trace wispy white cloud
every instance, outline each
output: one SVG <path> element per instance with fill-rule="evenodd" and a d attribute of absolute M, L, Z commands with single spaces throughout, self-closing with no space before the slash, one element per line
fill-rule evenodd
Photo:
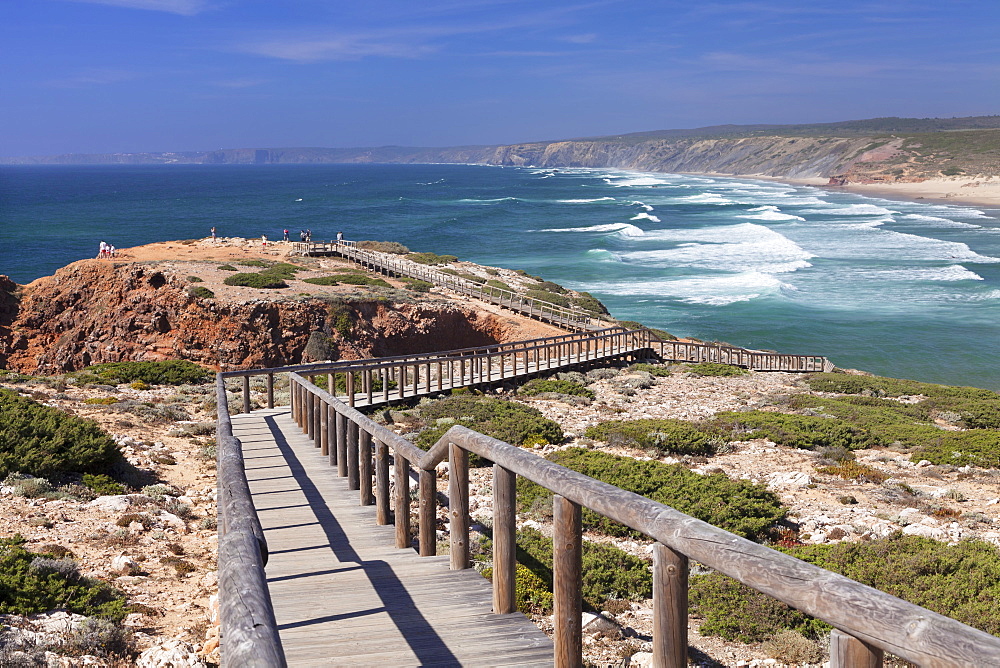
<path fill-rule="evenodd" d="M 88 68 L 67 77 L 49 80 L 43 83 L 44 87 L 55 88 L 85 88 L 110 85 L 140 78 L 138 74 L 132 71 L 110 68 Z"/>
<path fill-rule="evenodd" d="M 314 34 L 310 35 L 289 34 L 270 37 L 244 43 L 235 47 L 235 51 L 304 63 L 337 60 L 355 60 L 372 56 L 403 58 L 416 58 L 436 51 L 437 47 L 426 41 L 433 36 L 419 32 L 391 31 L 374 32 Z"/>
<path fill-rule="evenodd" d="M 270 82 L 265 79 L 245 78 L 238 78 L 240 79 L 223 80 L 214 82 L 215 86 L 223 88 L 236 89 L 242 89 L 256 87 Z"/>
<path fill-rule="evenodd" d="M 76 2 L 108 5 L 126 8 L 165 12 L 187 16 L 196 15 L 209 8 L 209 0 L 70 0 Z"/>
<path fill-rule="evenodd" d="M 589 44 L 594 42 L 597 38 L 596 33 L 587 33 L 585 34 L 571 35 L 560 38 L 562 41 L 574 44 Z"/>

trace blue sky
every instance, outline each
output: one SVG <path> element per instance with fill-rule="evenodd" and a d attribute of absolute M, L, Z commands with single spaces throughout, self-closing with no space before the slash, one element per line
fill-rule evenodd
<path fill-rule="evenodd" d="M 2 0 L 0 8 L 0 156 L 297 146 L 353 147 L 390 145 L 425 146 L 507 143 L 721 124 L 822 122 L 883 116 L 946 117 L 1000 113 L 1000 4 L 996 0 L 794 1 L 604 0 L 573 2 L 554 0 Z"/>

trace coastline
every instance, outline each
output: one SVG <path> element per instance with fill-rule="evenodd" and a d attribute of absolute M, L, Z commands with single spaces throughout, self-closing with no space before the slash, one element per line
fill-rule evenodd
<path fill-rule="evenodd" d="M 754 175 L 722 174 L 709 174 L 738 178 L 750 178 L 802 186 L 812 186 L 832 192 L 840 192 L 896 200 L 935 204 L 983 207 L 990 209 L 1000 209 L 1000 181 L 993 181 L 992 177 L 974 178 L 939 178 L 918 182 L 870 184 L 860 184 L 854 183 L 841 186 L 829 185 L 828 180 L 820 177 L 805 178 L 773 177 L 762 175 Z"/>

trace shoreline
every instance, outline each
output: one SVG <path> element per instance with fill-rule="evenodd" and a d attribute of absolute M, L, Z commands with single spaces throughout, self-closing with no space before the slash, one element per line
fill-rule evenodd
<path fill-rule="evenodd" d="M 745 178 L 782 183 L 791 185 L 816 187 L 832 193 L 839 192 L 893 200 L 941 205 L 970 206 L 981 208 L 1000 210 L 1000 181 L 992 181 L 990 177 L 967 179 L 957 179 L 941 178 L 912 183 L 860 184 L 854 183 L 841 186 L 830 185 L 827 179 L 816 177 L 806 178 L 774 177 L 762 175 L 751 175 L 712 173 L 696 173 L 694 174 L 735 178 Z"/>

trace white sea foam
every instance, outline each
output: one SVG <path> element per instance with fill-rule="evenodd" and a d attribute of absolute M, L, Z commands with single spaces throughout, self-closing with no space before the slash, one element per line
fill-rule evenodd
<path fill-rule="evenodd" d="M 662 178 L 646 175 L 634 175 L 630 176 L 617 175 L 604 179 L 608 184 L 617 187 L 649 187 L 668 184 L 666 183 L 670 183 Z"/>
<path fill-rule="evenodd" d="M 912 222 L 929 223 L 936 227 L 950 227 L 973 228 L 981 228 L 981 225 L 971 224 L 940 217 L 913 213 L 909 213 L 902 216 L 902 221 Z"/>
<path fill-rule="evenodd" d="M 582 204 L 599 202 L 604 201 L 613 201 L 616 199 L 612 197 L 600 197 L 598 198 L 565 199 L 555 200 L 559 203 L 576 204 Z"/>
<path fill-rule="evenodd" d="M 725 197 L 718 193 L 710 192 L 695 195 L 678 197 L 676 201 L 681 202 L 700 203 L 704 204 L 723 205 L 729 205 L 737 203 L 732 200 Z"/>
<path fill-rule="evenodd" d="M 657 223 L 661 222 L 659 218 L 648 213 L 643 212 L 634 216 L 629 220 L 648 220 L 652 222 Z"/>
<path fill-rule="evenodd" d="M 720 306 L 737 302 L 749 301 L 762 296 L 779 294 L 785 285 L 773 276 L 763 273 L 753 271 L 727 275 L 686 278 L 606 282 L 588 285 L 589 289 L 597 293 L 626 296 L 648 296 L 672 298 L 685 303 Z"/>
<path fill-rule="evenodd" d="M 640 201 L 632 201 L 631 204 L 644 208 L 648 212 L 652 212 L 654 209 L 654 207 L 650 205 Z"/>
<path fill-rule="evenodd" d="M 677 242 L 672 247 L 653 250 L 641 250 L 622 252 L 618 255 L 623 261 L 655 266 L 674 267 L 686 267 L 728 271 L 752 271 L 770 274 L 792 272 L 812 265 L 807 261 L 815 256 L 790 239 L 762 225 L 750 223 L 743 224 L 684 230 L 660 230 L 647 232 L 644 238 L 653 241 Z"/>
<path fill-rule="evenodd" d="M 640 228 L 634 225 L 627 223 L 613 223 L 608 224 L 589 226 L 585 227 L 557 228 L 542 230 L 548 232 L 576 232 L 599 233 L 617 233 L 622 236 L 631 237 L 637 237 L 644 236 L 645 232 Z"/>
<path fill-rule="evenodd" d="M 899 212 L 875 205 L 867 204 L 851 204 L 845 207 L 825 208 L 806 210 L 802 213 L 810 214 L 839 216 L 885 215 L 899 214 Z"/>
<path fill-rule="evenodd" d="M 778 207 L 773 205 L 767 205 L 750 209 L 747 212 L 755 212 L 750 215 L 740 215 L 736 217 L 748 219 L 774 221 L 793 220 L 804 221 L 805 219 L 798 216 L 782 213 Z"/>
<path fill-rule="evenodd" d="M 515 197 L 501 197 L 503 198 L 483 199 L 464 199 L 458 200 L 459 203 L 470 204 L 492 204 L 507 201 L 516 201 L 519 199 Z"/>
<path fill-rule="evenodd" d="M 605 262 L 611 262 L 618 261 L 615 254 L 605 249 L 601 249 L 591 249 L 586 252 L 586 255 L 593 260 Z"/>

